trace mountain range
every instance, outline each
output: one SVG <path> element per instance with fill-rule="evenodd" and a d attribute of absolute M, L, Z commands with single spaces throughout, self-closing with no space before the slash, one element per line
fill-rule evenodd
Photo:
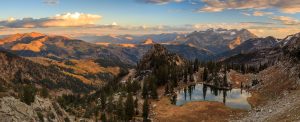
<path fill-rule="evenodd" d="M 246 57 L 242 60 L 248 61 L 253 56 L 259 57 L 267 61 L 265 53 L 271 53 L 275 55 L 268 55 L 269 58 L 273 59 L 277 59 L 279 54 L 282 54 L 273 48 L 279 48 L 292 42 L 286 40 L 293 40 L 296 36 L 288 36 L 287 38 L 280 40 L 273 37 L 259 38 L 247 30 L 245 29 L 238 30 L 234 29 L 230 30 L 222 29 L 209 29 L 205 31 L 193 32 L 189 34 L 179 34 L 175 33 L 155 35 L 136 36 L 133 38 L 129 39 L 130 35 L 113 37 L 120 39 L 119 42 L 108 40 L 106 42 L 111 44 L 107 45 L 99 45 L 98 42 L 104 42 L 104 40 L 95 41 L 91 43 L 86 41 L 59 36 L 47 35 L 36 32 L 6 36 L 0 40 L 0 46 L 2 49 L 23 57 L 34 62 L 47 66 L 55 65 L 69 75 L 79 79 L 88 84 L 98 84 L 112 79 L 120 74 L 125 73 L 139 61 L 154 44 L 161 44 L 172 53 L 177 54 L 189 60 L 199 59 L 203 61 L 216 60 L 237 60 L 238 62 L 242 62 L 240 58 L 236 59 L 234 57 Z M 128 43 L 128 41 L 133 39 L 135 43 Z M 86 61 L 86 65 L 81 64 Z M 126 36 L 128 40 L 124 40 Z"/>
<path fill-rule="evenodd" d="M 237 81 L 231 83 L 239 85 L 253 91 L 253 97 L 249 98 L 252 105 L 256 105 L 260 102 L 268 105 L 264 101 L 272 101 L 276 98 L 286 97 L 281 94 L 287 94 L 296 90 L 299 79 L 300 43 L 300 33 L 290 35 L 283 39 L 277 39 L 273 37 L 259 38 L 245 29 L 237 30 L 215 29 L 211 29 L 204 31 L 194 32 L 180 36 L 170 36 L 171 42 L 165 38 L 160 41 L 158 37 L 166 37 L 167 33 L 162 36 L 154 36 L 158 39 L 154 39 L 148 36 L 135 43 L 128 43 L 128 40 L 104 45 L 97 42 L 90 42 L 78 39 L 74 39 L 61 36 L 48 35 L 35 32 L 22 34 L 18 34 L 6 36 L 0 39 L 0 68 L 2 72 L 0 73 L 1 89 L 9 89 L 3 94 L 9 97 L 0 98 L 3 101 L 16 101 L 8 106 L 11 102 L 5 102 L 4 106 L 11 108 L 16 108 L 17 104 L 22 104 L 15 99 L 9 99 L 12 95 L 17 96 L 20 87 L 28 84 L 33 85 L 39 88 L 46 88 L 56 98 L 50 99 L 59 103 L 59 105 L 54 101 L 52 106 L 60 106 L 69 113 L 72 113 L 80 118 L 92 118 L 94 109 L 97 104 L 105 105 L 106 95 L 114 97 L 109 97 L 111 104 L 116 105 L 114 95 L 120 98 L 126 94 L 121 93 L 129 91 L 128 98 L 132 97 L 131 91 L 135 94 L 135 99 L 140 99 L 147 98 L 148 93 L 151 99 L 161 99 L 163 102 L 165 96 L 156 92 L 157 87 L 165 87 L 165 95 L 171 95 L 177 87 L 189 83 L 193 83 L 207 75 L 211 82 L 227 81 L 227 72 L 229 79 Z M 240 75 L 246 78 L 232 79 L 236 77 L 231 75 Z M 255 108 L 250 112 L 265 112 Z M 44 110 L 43 115 L 48 117 L 47 110 Z M 143 91 L 141 89 L 141 82 L 144 82 Z M 298 101 L 287 101 L 296 104 Z M 137 109 L 142 107 L 138 102 Z M 284 111 L 290 114 L 296 114 L 288 111 Z M 0 115 L 9 118 L 7 114 Z M 279 103 L 280 105 L 285 104 L 284 101 Z M 14 113 L 18 113 L 18 111 L 10 110 Z M 62 115 L 72 119 L 69 115 Z M 35 117 L 35 121 L 42 119 Z M 125 101 L 120 99 L 118 103 Z M 21 106 L 29 107 L 25 104 Z M 141 109 L 136 111 L 141 113 Z M 126 82 L 131 80 L 134 82 Z M 37 98 L 39 100 L 46 101 L 41 99 Z M 29 109 L 38 112 L 37 110 Z M 255 114 L 252 116 L 259 116 Z"/>

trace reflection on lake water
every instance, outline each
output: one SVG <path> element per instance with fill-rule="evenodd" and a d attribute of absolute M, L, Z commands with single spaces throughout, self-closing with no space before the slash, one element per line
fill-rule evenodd
<path fill-rule="evenodd" d="M 251 105 L 248 103 L 247 98 L 251 96 L 251 94 L 240 89 L 224 90 L 216 89 L 202 84 L 198 84 L 196 85 L 192 85 L 177 92 L 177 95 L 174 95 L 171 100 L 171 103 L 180 106 L 188 102 L 195 101 L 215 101 L 224 103 L 227 106 L 233 108 L 250 110 L 251 109 Z"/>

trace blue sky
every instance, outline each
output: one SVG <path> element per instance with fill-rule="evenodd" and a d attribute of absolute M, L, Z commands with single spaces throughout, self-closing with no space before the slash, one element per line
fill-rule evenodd
<path fill-rule="evenodd" d="M 0 29 L 2 28 L 4 34 L 11 32 L 19 32 L 40 30 L 51 33 L 51 30 L 58 30 L 63 28 L 64 32 L 68 34 L 67 28 L 74 27 L 80 30 L 83 25 L 86 29 L 86 25 L 95 26 L 93 32 L 104 27 L 106 32 L 102 34 L 108 34 L 112 32 L 116 34 L 122 30 L 126 29 L 129 34 L 141 28 L 143 29 L 147 28 L 144 33 L 152 33 L 157 29 L 161 32 L 179 31 L 185 32 L 210 28 L 216 28 L 220 27 L 227 28 L 246 28 L 251 30 L 261 36 L 272 35 L 276 36 L 275 32 L 270 32 L 270 27 L 275 28 L 280 31 L 284 31 L 285 28 L 290 28 L 289 32 L 285 29 L 285 34 L 293 33 L 299 31 L 300 21 L 300 2 L 294 1 L 279 0 L 275 2 L 268 0 L 25 0 L 2 0 L 0 10 Z M 76 11 L 79 19 L 70 18 Z M 29 20 L 23 20 L 23 18 L 32 18 Z M 66 18 L 67 16 L 68 20 L 61 20 Z M 111 27 L 111 32 L 107 30 Z M 73 33 L 73 28 L 69 33 Z M 127 33 L 123 31 L 122 33 Z"/>

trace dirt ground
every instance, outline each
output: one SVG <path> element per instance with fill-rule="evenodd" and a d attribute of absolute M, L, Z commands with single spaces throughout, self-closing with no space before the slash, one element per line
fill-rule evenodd
<path fill-rule="evenodd" d="M 221 103 L 217 102 L 190 102 L 181 106 L 172 105 L 168 97 L 163 97 L 158 101 L 154 101 L 152 102 L 152 106 L 156 106 L 153 108 L 155 116 L 153 120 L 156 122 L 203 122 L 201 121 L 210 122 L 217 122 L 215 121 L 221 122 L 225 122 L 234 117 L 240 116 L 241 114 L 245 112 L 246 111 L 236 109 L 232 109 L 225 106 Z"/>

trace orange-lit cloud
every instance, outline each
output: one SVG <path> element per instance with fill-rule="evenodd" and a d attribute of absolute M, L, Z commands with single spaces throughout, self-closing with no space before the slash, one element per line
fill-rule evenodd
<path fill-rule="evenodd" d="M 75 12 L 76 13 L 71 13 L 57 14 L 57 15 L 52 17 L 42 18 L 37 19 L 31 18 L 15 19 L 11 18 L 7 20 L 1 21 L 0 22 L 0 27 L 15 28 L 24 28 L 51 27 L 69 27 L 86 26 L 95 24 L 95 23 L 101 19 L 101 16 L 92 14 L 87 14 Z"/>
<path fill-rule="evenodd" d="M 298 33 L 300 32 L 300 28 L 294 28 L 278 27 L 260 27 L 262 28 L 257 28 L 249 29 L 251 32 L 261 37 L 272 36 L 276 37 L 277 38 L 283 38 L 287 36 L 288 35 L 289 35 L 293 34 Z"/>
<path fill-rule="evenodd" d="M 248 16 L 262 16 L 271 15 L 274 13 L 270 12 L 259 11 L 255 11 L 251 13 L 246 12 L 242 12 L 243 15 Z"/>
<path fill-rule="evenodd" d="M 197 11 L 200 12 L 218 12 L 223 11 L 229 9 L 253 9 L 260 10 L 270 8 L 276 8 L 280 10 L 281 12 L 286 13 L 294 14 L 295 13 L 299 13 L 300 11 L 300 1 L 298 0 L 202 0 L 206 5 L 203 7 L 198 9 Z"/>
<path fill-rule="evenodd" d="M 285 25 L 300 25 L 300 21 L 294 18 L 286 16 L 274 16 L 276 17 L 272 17 L 272 19 L 280 22 Z"/>
<path fill-rule="evenodd" d="M 241 23 L 203 23 L 186 25 L 176 26 L 160 25 L 152 26 L 148 25 L 138 26 L 124 26 L 114 23 L 110 25 L 106 25 L 82 26 L 69 27 L 59 28 L 55 27 L 41 28 L 0 28 L 0 35 L 5 35 L 18 33 L 39 32 L 52 35 L 62 35 L 70 37 L 76 37 L 86 35 L 98 35 L 96 36 L 113 34 L 114 35 L 123 35 L 127 34 L 138 35 L 150 34 L 173 33 L 175 32 L 180 33 L 189 33 L 194 31 L 198 31 L 205 30 L 210 28 L 239 29 L 248 29 L 253 33 L 260 37 L 273 36 L 279 38 L 283 38 L 288 35 L 300 32 L 300 27 L 296 26 L 284 25 L 279 25 L 276 23 L 271 22 L 267 23 L 261 22 L 245 22 Z"/>

